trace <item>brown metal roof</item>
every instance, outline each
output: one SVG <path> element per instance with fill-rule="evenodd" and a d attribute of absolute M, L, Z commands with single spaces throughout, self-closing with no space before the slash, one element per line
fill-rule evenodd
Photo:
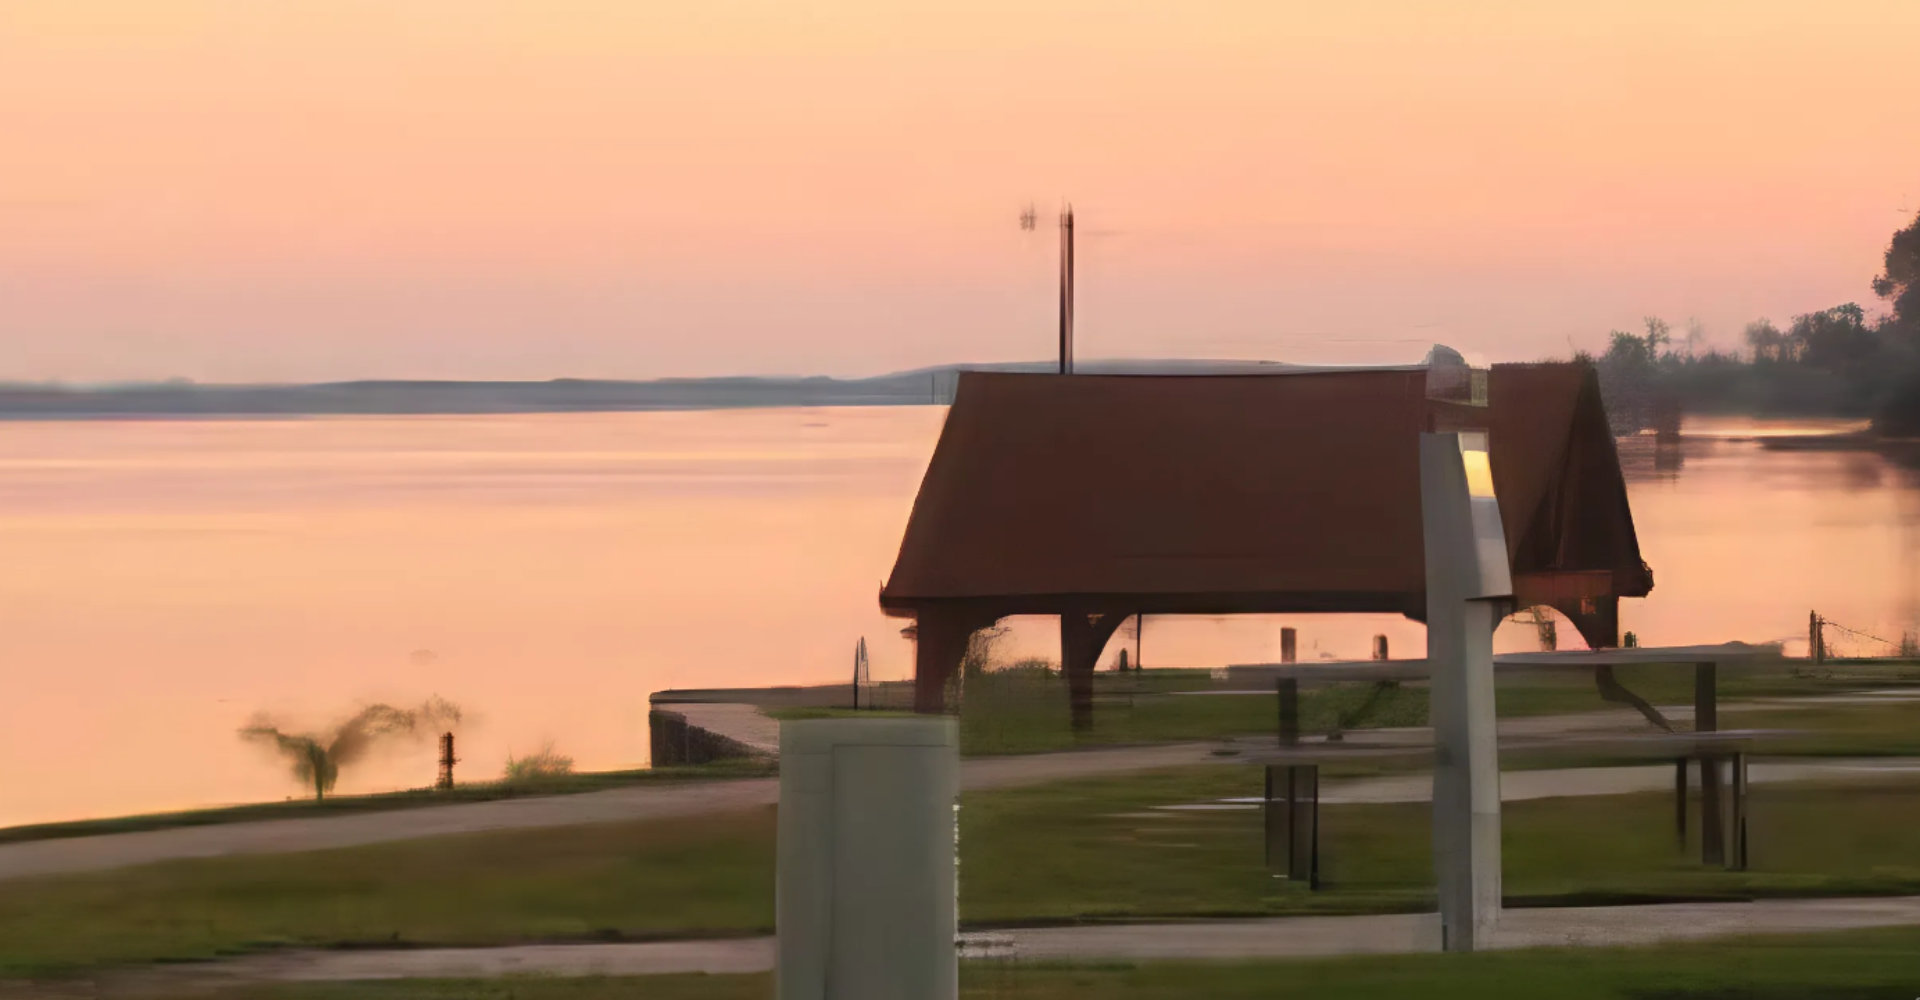
<path fill-rule="evenodd" d="M 1418 477 L 1418 433 L 1462 408 L 1428 402 L 1423 370 L 1363 370 L 1259 375 L 1113 376 L 971 373 L 963 375 L 880 603 L 892 613 L 908 614 L 925 605 L 961 602 L 1002 614 L 1105 610 L 1210 613 L 1348 611 L 1422 612 L 1424 581 Z M 1489 429 L 1492 464 L 1520 595 L 1640 596 L 1650 589 L 1595 378 L 1585 365 L 1497 365 L 1490 374 L 1487 409 L 1467 411 Z"/>

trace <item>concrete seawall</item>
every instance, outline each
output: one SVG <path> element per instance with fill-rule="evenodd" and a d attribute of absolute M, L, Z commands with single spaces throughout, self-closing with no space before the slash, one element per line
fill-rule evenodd
<path fill-rule="evenodd" d="M 779 725 L 766 711 L 793 708 L 849 709 L 855 706 L 855 694 L 849 684 L 755 688 L 665 689 L 650 695 L 650 736 L 654 766 L 703 763 L 713 760 L 744 757 L 777 758 L 779 751 Z M 898 711 L 912 708 L 912 682 L 888 681 L 865 686 L 858 698 L 860 708 L 880 708 Z"/>
<path fill-rule="evenodd" d="M 672 709 L 653 707 L 649 714 L 651 763 L 654 767 L 691 764 L 702 764 L 717 760 L 774 756 L 761 747 L 757 747 L 737 738 L 689 719 L 686 705 Z"/>

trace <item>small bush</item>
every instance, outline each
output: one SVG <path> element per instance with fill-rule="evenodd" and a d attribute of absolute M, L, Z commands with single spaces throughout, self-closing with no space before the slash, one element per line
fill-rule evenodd
<path fill-rule="evenodd" d="M 537 751 L 527 756 L 516 758 L 510 754 L 507 761 L 504 779 L 508 784 L 527 784 L 570 775 L 573 771 L 573 758 L 559 754 L 555 750 L 552 743 L 548 742 Z"/>

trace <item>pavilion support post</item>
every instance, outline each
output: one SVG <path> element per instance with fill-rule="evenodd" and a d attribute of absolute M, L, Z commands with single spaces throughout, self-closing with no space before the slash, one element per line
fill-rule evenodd
<path fill-rule="evenodd" d="M 1089 615 L 1082 613 L 1062 613 L 1061 618 L 1062 670 L 1067 683 L 1072 727 L 1077 730 L 1090 729 L 1093 723 L 1093 694 L 1095 666 L 1103 649 L 1120 624 L 1128 615 L 1116 613 Z"/>
<path fill-rule="evenodd" d="M 937 714 L 947 711 L 946 691 L 966 652 L 968 642 L 980 623 L 973 617 L 937 609 L 924 609 L 916 615 L 916 646 L 914 710 L 919 713 Z"/>

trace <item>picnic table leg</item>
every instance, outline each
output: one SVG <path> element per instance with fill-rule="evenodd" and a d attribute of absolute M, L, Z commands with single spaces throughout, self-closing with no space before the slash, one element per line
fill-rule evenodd
<path fill-rule="evenodd" d="M 1710 865 L 1725 864 L 1726 848 L 1719 756 L 1702 749 L 1697 755 L 1700 762 L 1701 784 L 1701 819 L 1702 863 Z M 1696 732 L 1717 732 L 1716 665 L 1709 662 L 1696 664 L 1695 670 L 1694 727 Z"/>
<path fill-rule="evenodd" d="M 1699 757 L 1701 772 L 1701 862 L 1707 865 L 1724 865 L 1726 861 L 1726 835 L 1724 821 L 1724 806 L 1721 794 L 1721 756 L 1703 752 Z"/>
<path fill-rule="evenodd" d="M 1681 852 L 1685 852 L 1687 839 L 1688 797 L 1688 759 L 1684 756 L 1676 759 L 1675 776 L 1675 823 L 1677 843 Z"/>
<path fill-rule="evenodd" d="M 1285 678 L 1277 681 L 1278 709 L 1278 742 L 1283 747 L 1297 745 L 1299 738 L 1299 699 L 1298 680 L 1293 678 Z"/>
<path fill-rule="evenodd" d="M 1289 874 L 1292 879 L 1306 881 L 1311 891 L 1319 888 L 1318 851 L 1318 765 L 1291 766 L 1288 784 L 1290 821 L 1289 839 L 1290 855 Z"/>
<path fill-rule="evenodd" d="M 1288 776 L 1284 774 L 1285 768 L 1277 765 L 1269 765 L 1264 768 L 1263 822 L 1265 839 L 1265 863 L 1270 871 L 1283 870 L 1283 866 L 1290 865 L 1289 829 L 1291 817 L 1291 806 L 1285 798 L 1276 798 L 1276 785 L 1288 781 Z"/>
<path fill-rule="evenodd" d="M 1747 815 L 1747 802 L 1749 786 L 1747 768 L 1748 758 L 1746 753 L 1737 753 L 1731 756 L 1731 810 L 1730 831 L 1732 843 L 1731 857 L 1728 862 L 1729 871 L 1746 871 L 1748 866 Z"/>

